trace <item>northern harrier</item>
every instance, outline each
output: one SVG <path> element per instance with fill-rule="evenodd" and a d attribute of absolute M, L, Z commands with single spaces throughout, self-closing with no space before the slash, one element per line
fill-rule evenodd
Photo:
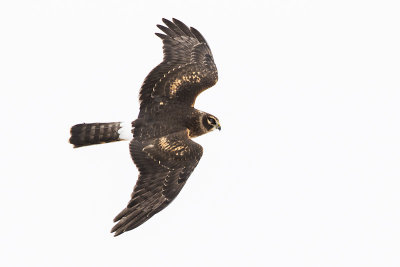
<path fill-rule="evenodd" d="M 194 28 L 189 28 L 176 18 L 171 21 L 162 19 L 166 26 L 156 25 L 165 34 L 155 33 L 163 42 L 163 61 L 148 74 L 144 81 L 140 90 L 140 111 L 137 119 L 133 121 L 129 127 L 120 122 L 77 124 L 71 128 L 70 143 L 77 147 L 123 140 L 130 140 L 130 154 L 139 171 L 139 176 L 127 207 L 114 218 L 115 225 L 111 231 L 117 236 L 139 226 L 167 206 L 179 193 L 201 158 L 203 151 L 202 147 L 191 139 L 217 129 L 221 129 L 218 119 L 212 115 L 194 108 L 196 97 L 203 91 L 217 83 L 218 75 L 217 69 L 210 49 L 204 37 Z"/>

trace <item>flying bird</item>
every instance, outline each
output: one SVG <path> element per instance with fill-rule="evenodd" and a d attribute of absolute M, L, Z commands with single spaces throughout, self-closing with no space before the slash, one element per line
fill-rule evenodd
<path fill-rule="evenodd" d="M 115 225 L 111 231 L 116 236 L 139 226 L 170 204 L 177 196 L 202 157 L 203 147 L 191 139 L 221 128 L 219 121 L 215 116 L 194 108 L 195 100 L 200 93 L 216 84 L 218 77 L 217 69 L 209 45 L 199 31 L 192 27 L 188 27 L 177 19 L 168 20 L 162 19 L 165 25 L 156 25 L 164 33 L 155 33 L 163 41 L 163 61 L 148 74 L 141 87 L 139 95 L 140 107 L 138 118 L 129 125 L 121 122 L 99 123 L 85 123 L 74 125 L 71 129 L 70 143 L 77 147 L 126 140 L 131 140 L 129 146 L 131 156 L 139 172 L 139 176 L 128 204 L 114 219 Z"/>

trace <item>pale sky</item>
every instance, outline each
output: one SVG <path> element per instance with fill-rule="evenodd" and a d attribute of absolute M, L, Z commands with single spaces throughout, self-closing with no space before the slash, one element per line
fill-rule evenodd
<path fill-rule="evenodd" d="M 400 266 L 400 78 L 399 1 L 205 1 L 149 1 L 49 0 L 45 1 L 1 1 L 0 6 L 0 106 L 2 117 L 0 185 L 0 266 L 211 266 L 319 266 Z M 201 94 L 195 107 L 219 117 L 223 129 L 194 140 L 204 147 L 203 157 L 182 191 L 172 204 L 138 228 L 115 238 L 109 232 L 113 225 L 112 220 L 127 204 L 138 174 L 129 154 L 128 143 L 124 142 L 74 149 L 68 144 L 69 128 L 76 123 L 134 120 L 138 112 L 138 90 L 147 73 L 162 60 L 161 40 L 154 35 L 162 19 L 175 17 L 199 30 L 206 38 L 213 52 L 219 73 L 218 84 Z"/>

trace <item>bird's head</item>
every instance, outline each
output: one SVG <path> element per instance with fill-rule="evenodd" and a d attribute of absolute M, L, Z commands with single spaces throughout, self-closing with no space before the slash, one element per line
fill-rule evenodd
<path fill-rule="evenodd" d="M 202 121 L 203 125 L 208 131 L 212 131 L 216 129 L 221 130 L 221 127 L 218 118 L 210 114 L 205 114 L 203 117 Z"/>

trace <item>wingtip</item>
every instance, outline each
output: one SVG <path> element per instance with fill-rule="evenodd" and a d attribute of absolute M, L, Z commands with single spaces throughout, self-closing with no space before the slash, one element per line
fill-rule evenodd
<path fill-rule="evenodd" d="M 182 23 L 183 22 L 178 19 L 174 18 L 172 18 L 172 23 L 173 21 L 176 25 L 176 22 L 180 23 L 178 22 Z"/>
<path fill-rule="evenodd" d="M 122 234 L 124 232 L 110 232 L 112 233 L 114 237 L 116 237 Z"/>
<path fill-rule="evenodd" d="M 163 40 L 167 38 L 168 37 L 164 34 L 158 33 L 156 33 L 154 34 Z"/>
<path fill-rule="evenodd" d="M 162 18 L 162 21 L 166 24 L 170 22 L 171 22 L 171 21 L 165 18 Z"/>
<path fill-rule="evenodd" d="M 114 237 L 116 237 L 120 235 L 125 232 L 124 228 L 120 228 L 118 225 L 118 228 L 116 224 L 111 230 L 110 233 L 114 233 Z"/>
<path fill-rule="evenodd" d="M 194 27 L 190 27 L 190 30 L 194 36 L 198 39 L 199 42 L 207 43 L 205 39 L 201 33 L 195 28 Z"/>
<path fill-rule="evenodd" d="M 120 229 L 120 225 L 118 224 L 117 224 L 113 226 L 110 232 L 113 233 L 117 231 L 118 229 L 119 227 Z"/>

